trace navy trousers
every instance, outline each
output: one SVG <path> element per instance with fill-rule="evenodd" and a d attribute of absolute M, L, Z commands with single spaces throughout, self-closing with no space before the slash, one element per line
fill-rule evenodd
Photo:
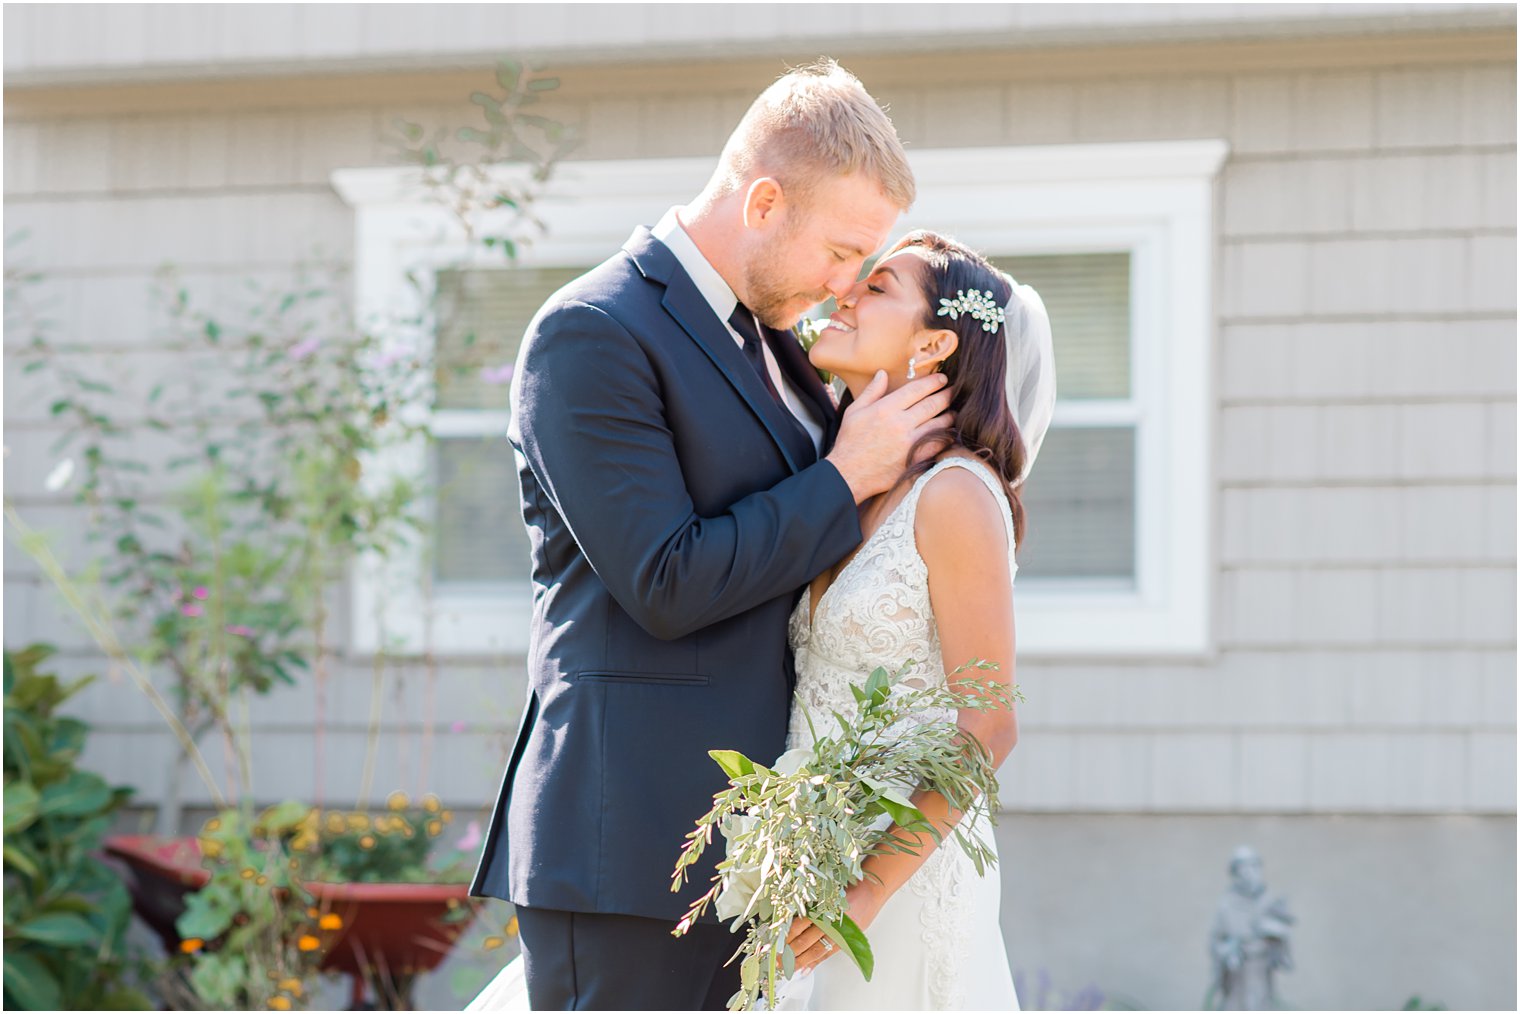
<path fill-rule="evenodd" d="M 744 939 L 718 924 L 698 924 L 680 939 L 670 935 L 675 924 L 669 920 L 599 913 L 581 913 L 519 906 L 516 911 L 530 1002 L 533 1010 L 727 1010 L 727 1000 L 740 988 L 739 961 L 723 966 Z"/>

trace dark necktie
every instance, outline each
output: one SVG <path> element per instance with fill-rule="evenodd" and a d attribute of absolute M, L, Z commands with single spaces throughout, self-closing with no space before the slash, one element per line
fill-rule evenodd
<path fill-rule="evenodd" d="M 785 409 L 785 403 L 776 388 L 766 365 L 763 348 L 763 340 L 756 326 L 753 313 L 743 304 L 739 302 L 729 319 L 729 323 L 743 340 L 743 354 L 772 397 Z"/>

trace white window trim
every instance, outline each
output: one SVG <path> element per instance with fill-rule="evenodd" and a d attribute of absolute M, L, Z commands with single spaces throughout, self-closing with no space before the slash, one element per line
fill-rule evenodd
<path fill-rule="evenodd" d="M 1132 380 L 1135 403 L 1062 402 L 1055 418 L 1063 425 L 1137 424 L 1136 587 L 1110 590 L 1094 582 L 1026 582 L 1017 593 L 1020 652 L 1026 656 L 1195 656 L 1212 651 L 1210 568 L 1213 522 L 1210 504 L 1214 179 L 1229 149 L 1222 139 L 1148 143 L 910 151 L 920 196 L 893 235 L 923 226 L 947 233 L 992 256 L 1129 250 L 1132 264 Z M 356 211 L 356 303 L 361 322 L 417 313 L 419 294 L 404 282 L 411 272 L 426 286 L 443 265 L 504 263 L 499 256 L 471 248 L 451 214 L 427 201 L 416 169 L 368 168 L 334 172 L 333 186 Z M 565 163 L 536 209 L 548 233 L 519 252 L 520 266 L 592 266 L 616 251 L 637 223 L 649 224 L 699 191 L 714 166 L 710 157 Z M 524 652 L 531 594 L 435 595 L 430 616 L 424 610 L 420 554 L 399 554 L 387 562 L 361 558 L 353 569 L 352 645 L 361 653 L 378 650 L 383 627 L 391 651 L 470 655 Z M 366 464 L 366 475 L 421 468 L 425 446 L 419 445 Z M 502 414 L 472 413 L 473 421 L 438 419 L 452 431 L 503 433 Z M 516 504 L 504 506 L 502 523 L 518 523 Z"/>

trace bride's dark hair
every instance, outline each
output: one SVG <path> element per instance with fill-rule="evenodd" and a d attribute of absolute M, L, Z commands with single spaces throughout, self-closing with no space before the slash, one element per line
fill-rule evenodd
<path fill-rule="evenodd" d="M 915 272 L 924 301 L 923 328 L 953 330 L 958 336 L 958 348 L 938 366 L 947 377 L 955 423 L 949 431 L 923 437 L 911 450 L 907 461 L 912 462 L 924 445 L 940 444 L 933 457 L 907 467 L 898 483 L 911 481 L 928 470 L 944 452 L 956 446 L 968 449 L 987 464 L 1001 477 L 1009 498 L 1017 544 L 1023 545 L 1025 513 L 1015 482 L 1025 467 L 1026 447 L 1008 405 L 1006 390 L 1007 355 L 1005 327 L 987 332 L 980 320 L 963 313 L 956 319 L 938 315 L 941 298 L 954 299 L 959 291 L 990 291 L 998 307 L 1006 307 L 1013 293 L 1006 277 L 978 253 L 949 238 L 924 229 L 907 234 L 882 256 L 882 260 L 909 247 L 918 249 L 922 267 Z"/>

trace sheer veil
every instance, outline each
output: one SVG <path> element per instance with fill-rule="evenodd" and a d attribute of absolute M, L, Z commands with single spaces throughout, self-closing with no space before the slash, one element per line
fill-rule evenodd
<path fill-rule="evenodd" d="M 1039 295 L 1031 286 L 1021 284 L 1005 273 L 1003 277 L 1009 282 L 1013 294 L 1004 310 L 1007 354 L 1006 392 L 1008 404 L 1025 443 L 1026 457 L 1024 466 L 1014 485 L 1022 485 L 1032 467 L 1053 417 L 1056 400 L 1056 381 L 1052 334 L 1049 316 Z"/>

